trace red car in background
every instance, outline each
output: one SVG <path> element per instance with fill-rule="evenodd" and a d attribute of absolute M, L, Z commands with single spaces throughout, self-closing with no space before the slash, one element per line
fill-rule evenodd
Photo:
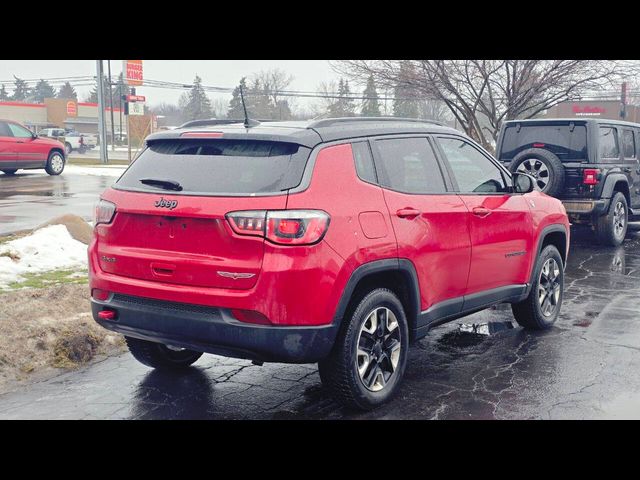
<path fill-rule="evenodd" d="M 0 171 L 7 175 L 13 175 L 18 169 L 44 169 L 50 175 L 60 175 L 64 169 L 65 161 L 64 146 L 57 140 L 39 137 L 21 124 L 6 120 L 0 120 Z"/>

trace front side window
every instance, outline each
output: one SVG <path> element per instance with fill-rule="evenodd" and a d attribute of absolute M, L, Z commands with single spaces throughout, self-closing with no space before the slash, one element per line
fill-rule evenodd
<path fill-rule="evenodd" d="M 375 144 L 380 158 L 376 162 L 376 167 L 381 185 L 400 192 L 423 194 L 445 193 L 446 190 L 442 174 L 433 150 L 427 138 L 403 138 L 383 140 L 377 140 Z"/>
<path fill-rule="evenodd" d="M 611 159 L 619 157 L 619 151 L 617 135 L 616 129 L 611 127 L 600 127 L 599 132 L 599 148 L 600 158 L 609 158 Z"/>
<path fill-rule="evenodd" d="M 500 169 L 483 154 L 471 144 L 461 139 L 446 137 L 439 137 L 438 141 L 448 161 L 461 193 L 500 193 L 509 191 L 502 173 Z"/>
<path fill-rule="evenodd" d="M 10 123 L 8 123 L 8 126 L 12 133 L 14 137 L 19 138 L 30 138 L 32 137 L 32 133 L 28 130 L 27 129 L 16 124 Z"/>
<path fill-rule="evenodd" d="M 636 154 L 635 151 L 635 147 L 634 136 L 633 131 L 629 130 L 623 130 L 622 140 L 623 146 L 623 154 L 625 158 L 634 158 Z"/>

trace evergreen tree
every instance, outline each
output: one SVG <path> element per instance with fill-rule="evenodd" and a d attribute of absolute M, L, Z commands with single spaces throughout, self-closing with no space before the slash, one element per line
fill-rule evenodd
<path fill-rule="evenodd" d="M 240 92 L 241 87 L 245 95 L 245 101 L 248 100 L 246 96 L 247 92 L 247 88 L 246 77 L 242 77 L 240 81 L 238 86 L 233 90 L 232 94 L 232 98 L 229 103 L 229 108 L 227 114 L 227 118 L 232 119 L 244 119 L 244 112 Z"/>
<path fill-rule="evenodd" d="M 57 97 L 59 98 L 72 99 L 77 100 L 77 94 L 74 88 L 69 82 L 65 82 L 61 88 L 59 89 Z"/>
<path fill-rule="evenodd" d="M 361 115 L 368 117 L 379 116 L 381 115 L 379 102 L 378 98 L 378 94 L 376 89 L 374 79 L 372 75 L 368 78 L 366 87 L 363 93 L 364 99 L 362 104 Z"/>
<path fill-rule="evenodd" d="M 107 77 L 103 77 L 103 97 L 105 105 L 109 105 L 109 91 L 111 87 Z M 96 79 L 96 83 L 91 91 L 88 96 L 85 97 L 85 101 L 89 103 L 98 103 L 98 98 L 97 81 Z M 116 93 L 118 89 L 117 86 L 113 88 L 114 102 L 114 106 L 116 102 Z"/>
<path fill-rule="evenodd" d="M 411 118 L 419 118 L 419 102 L 411 97 L 416 97 L 415 89 L 410 86 L 408 82 L 413 75 L 412 66 L 406 62 L 401 65 L 397 83 L 394 89 L 393 114 L 396 117 Z"/>
<path fill-rule="evenodd" d="M 200 77 L 196 75 L 192 88 L 188 94 L 188 100 L 186 104 L 184 113 L 187 120 L 206 119 L 211 118 L 213 114 L 211 104 L 202 85 L 202 81 Z"/>
<path fill-rule="evenodd" d="M 355 116 L 355 107 L 353 99 L 349 98 L 351 94 L 348 82 L 341 78 L 338 85 L 338 99 L 328 107 L 328 112 L 331 117 L 346 117 Z"/>
<path fill-rule="evenodd" d="M 48 81 L 41 79 L 36 85 L 32 93 L 33 100 L 38 103 L 43 103 L 45 98 L 54 98 L 56 95 L 56 90 Z"/>
<path fill-rule="evenodd" d="M 260 79 L 256 79 L 245 100 L 247 105 L 247 111 L 249 118 L 258 119 L 272 119 L 274 114 L 274 109 L 272 104 L 268 87 L 262 85 Z"/>
<path fill-rule="evenodd" d="M 6 90 L 5 85 L 1 85 L 3 86 L 0 89 L 0 101 L 6 101 L 10 98 Z"/>
<path fill-rule="evenodd" d="M 30 90 L 25 81 L 19 78 L 14 75 L 14 89 L 13 94 L 11 98 L 15 101 L 25 101 L 28 97 L 30 93 Z"/>

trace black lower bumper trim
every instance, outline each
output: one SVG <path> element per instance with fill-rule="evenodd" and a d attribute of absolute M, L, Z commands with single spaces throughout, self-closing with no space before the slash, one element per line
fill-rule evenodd
<path fill-rule="evenodd" d="M 314 363 L 328 355 L 333 345 L 338 329 L 333 325 L 307 327 L 299 326 L 271 326 L 255 325 L 239 322 L 226 309 L 159 301 L 145 298 L 114 295 L 107 301 L 91 300 L 94 320 L 105 328 L 128 336 L 184 348 L 231 357 L 248 359 L 263 362 Z M 114 310 L 117 317 L 113 320 L 103 320 L 97 316 L 101 310 Z"/>

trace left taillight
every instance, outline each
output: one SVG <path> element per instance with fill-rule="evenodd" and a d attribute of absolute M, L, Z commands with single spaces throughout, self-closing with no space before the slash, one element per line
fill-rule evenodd
<path fill-rule="evenodd" d="M 232 228 L 237 234 L 246 235 L 261 236 L 274 243 L 285 245 L 309 245 L 319 242 L 325 235 L 329 225 L 330 217 L 326 212 L 318 210 L 288 210 L 286 211 L 246 211 L 230 212 L 226 216 Z"/>
<path fill-rule="evenodd" d="M 116 205 L 108 201 L 104 200 L 100 200 L 95 208 L 94 223 L 94 227 L 100 224 L 107 224 L 111 223 L 116 211 Z"/>

